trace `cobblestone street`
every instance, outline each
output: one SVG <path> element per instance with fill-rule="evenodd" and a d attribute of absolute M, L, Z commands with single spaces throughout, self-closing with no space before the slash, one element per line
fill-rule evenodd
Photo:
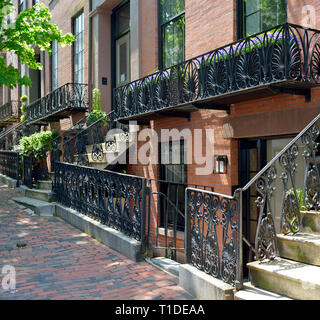
<path fill-rule="evenodd" d="M 0 185 L 0 270 L 5 265 L 11 265 L 15 267 L 16 273 L 16 290 L 4 290 L 0 286 L 0 300 L 29 299 L 33 300 L 42 299 L 99 299 L 112 300 L 135 299 L 141 300 L 148 299 L 163 299 L 186 300 L 193 298 L 177 285 L 176 279 L 145 262 L 136 263 L 130 260 L 78 230 L 57 217 L 41 217 L 34 215 L 9 199 L 20 195 L 18 190 L 9 189 L 4 185 Z"/>

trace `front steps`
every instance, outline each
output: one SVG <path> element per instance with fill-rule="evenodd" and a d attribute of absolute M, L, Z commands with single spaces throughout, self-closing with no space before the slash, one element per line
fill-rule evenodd
<path fill-rule="evenodd" d="M 261 262 L 257 261 L 249 263 L 248 266 L 250 270 L 250 276 L 251 282 L 254 286 L 299 300 L 320 300 L 320 269 L 319 267 L 299 262 L 281 258 L 278 258 L 272 261 L 263 261 Z"/>
<path fill-rule="evenodd" d="M 12 200 L 32 210 L 36 214 L 40 216 L 53 216 L 55 208 L 54 203 L 51 203 L 55 201 L 55 196 L 52 190 L 52 181 L 38 181 L 38 189 L 30 189 L 25 186 L 21 186 L 20 189 L 24 195 L 21 197 L 13 198 Z"/>
<path fill-rule="evenodd" d="M 250 271 L 250 277 L 251 285 L 258 290 L 265 290 L 271 294 L 276 294 L 294 299 L 303 300 L 320 300 L 320 215 L 318 212 L 311 211 L 307 212 L 302 212 L 302 231 L 294 235 L 277 235 L 278 246 L 279 250 L 279 257 L 274 260 L 268 260 L 251 262 L 247 264 Z M 246 287 L 238 293 L 240 297 L 248 297 L 242 291 L 246 291 Z M 247 299 L 238 299 L 242 301 Z"/>

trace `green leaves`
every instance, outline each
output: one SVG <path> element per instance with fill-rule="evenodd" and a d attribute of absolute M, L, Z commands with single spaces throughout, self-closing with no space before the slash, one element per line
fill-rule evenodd
<path fill-rule="evenodd" d="M 22 153 L 26 155 L 31 155 L 36 159 L 43 159 L 46 157 L 46 153 L 53 150 L 54 142 L 55 140 L 59 138 L 60 139 L 59 133 L 56 131 L 44 131 L 39 133 L 35 133 L 28 137 L 24 136 L 20 141 L 20 146 L 22 150 Z"/>
<path fill-rule="evenodd" d="M 21 12 L 14 23 L 7 25 L 8 14 L 15 10 L 13 5 L 8 0 L 0 0 L 0 51 L 8 51 L 17 55 L 22 64 L 27 66 L 32 69 L 41 70 L 43 66 L 35 59 L 35 48 L 38 47 L 41 51 L 46 51 L 51 55 L 51 43 L 56 40 L 63 47 L 67 45 L 71 45 L 76 38 L 70 33 L 63 35 L 61 30 L 54 24 L 50 23 L 51 19 L 51 14 L 46 6 L 42 3 L 37 4 L 34 8 L 27 9 Z M 0 85 L 5 85 L 12 89 L 18 85 L 32 86 L 31 80 L 25 76 L 21 77 L 19 71 L 15 68 L 11 66 L 6 66 L 4 58 L 0 55 Z"/>

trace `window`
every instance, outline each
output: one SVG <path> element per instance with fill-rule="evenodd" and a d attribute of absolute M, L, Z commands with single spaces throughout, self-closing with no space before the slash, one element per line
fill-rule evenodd
<path fill-rule="evenodd" d="M 166 195 L 169 200 L 181 211 L 184 212 L 185 202 L 185 189 L 187 186 L 187 166 L 185 163 L 185 145 L 183 140 L 179 141 L 175 141 L 165 142 L 160 144 L 161 163 L 160 170 L 160 180 L 165 182 L 160 182 L 160 192 Z M 172 226 L 176 217 L 177 226 L 178 230 L 184 230 L 184 219 L 176 212 L 174 207 L 168 204 L 165 198 L 161 197 L 160 207 L 161 217 L 160 221 L 162 226 L 164 225 L 165 217 L 166 212 L 168 216 L 168 227 Z"/>
<path fill-rule="evenodd" d="M 158 0 L 159 2 L 159 69 L 166 68 L 181 62 L 185 60 L 185 0 Z"/>
<path fill-rule="evenodd" d="M 73 79 L 74 83 L 84 83 L 84 14 L 83 12 L 74 18 L 73 23 L 73 33 L 76 39 L 76 40 L 73 45 Z"/>
<path fill-rule="evenodd" d="M 244 21 L 243 25 L 244 29 L 244 37 L 249 36 L 253 34 L 261 32 L 272 27 L 286 22 L 286 0 L 244 0 L 243 3 L 243 13 Z"/>
<path fill-rule="evenodd" d="M 131 72 L 130 63 L 130 3 L 128 2 L 119 8 L 115 9 L 113 14 L 114 24 L 114 32 L 115 60 L 115 85 L 119 86 L 130 82 L 131 77 L 130 72 Z"/>
<path fill-rule="evenodd" d="M 33 0 L 32 2 L 32 6 L 33 6 L 39 3 L 39 0 Z"/>
<path fill-rule="evenodd" d="M 51 63 L 51 87 L 52 91 L 57 89 L 58 87 L 58 45 L 57 41 L 53 41 L 55 42 L 52 42 L 52 48 Z"/>

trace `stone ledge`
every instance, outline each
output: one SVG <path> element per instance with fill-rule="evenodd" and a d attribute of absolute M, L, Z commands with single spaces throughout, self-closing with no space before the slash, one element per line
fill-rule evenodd
<path fill-rule="evenodd" d="M 202 300 L 234 300 L 234 292 L 235 288 L 228 284 L 207 274 L 188 264 L 183 264 L 185 265 L 180 265 L 179 272 L 179 285 L 189 293 L 197 299 Z"/>
<path fill-rule="evenodd" d="M 17 184 L 17 180 L 11 178 L 7 176 L 0 174 L 0 183 L 4 183 L 5 184 L 10 188 L 18 188 Z"/>
<path fill-rule="evenodd" d="M 118 231 L 104 225 L 74 210 L 57 203 L 55 203 L 55 211 L 54 215 L 61 218 L 75 227 L 88 234 L 102 243 L 124 255 L 128 258 L 132 260 L 137 262 L 142 260 L 141 249 L 141 242 L 134 239 L 132 239 Z"/>
<path fill-rule="evenodd" d="M 178 278 L 179 276 L 179 269 L 180 263 L 177 262 L 173 260 L 163 257 L 158 257 L 154 258 L 146 258 L 146 261 L 159 269 L 168 273 Z"/>

